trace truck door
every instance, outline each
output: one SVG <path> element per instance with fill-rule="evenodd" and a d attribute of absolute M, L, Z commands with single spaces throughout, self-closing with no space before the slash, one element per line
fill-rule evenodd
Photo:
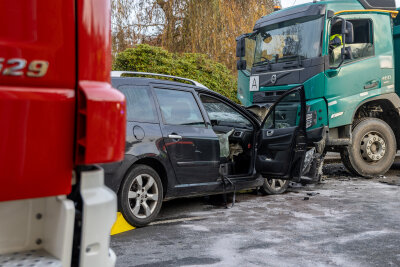
<path fill-rule="evenodd" d="M 306 132 L 305 125 L 306 111 L 305 96 L 303 87 L 297 87 L 283 94 L 270 108 L 266 117 L 261 126 L 261 129 L 258 135 L 258 144 L 256 158 L 256 170 L 264 176 L 271 178 L 277 178 L 286 180 L 290 180 L 294 178 L 299 178 L 306 151 Z"/>
<path fill-rule="evenodd" d="M 353 110 L 348 103 L 360 102 L 365 98 L 377 93 L 383 87 L 393 84 L 392 76 L 393 68 L 391 64 L 392 56 L 389 49 L 387 56 L 376 56 L 375 50 L 378 46 L 374 42 L 385 39 L 385 37 L 379 38 L 381 33 L 373 29 L 376 21 L 369 18 L 352 19 L 346 16 L 347 23 L 353 24 L 354 37 L 352 41 L 346 40 L 345 43 L 347 53 L 344 60 L 341 59 L 342 55 L 343 43 L 341 40 L 341 26 L 343 22 L 339 21 L 331 25 L 329 51 L 329 60 L 330 68 L 326 72 L 326 97 L 329 104 L 329 109 L 330 127 L 333 128 L 348 123 L 348 117 L 352 116 Z M 381 81 L 382 77 L 387 77 L 391 80 Z M 378 30 L 387 33 L 390 29 L 382 29 Z M 339 36 L 337 43 L 332 41 Z M 383 17 L 388 15 L 382 15 L 382 19 L 390 19 Z M 388 22 L 387 27 L 390 27 L 390 22 Z"/>

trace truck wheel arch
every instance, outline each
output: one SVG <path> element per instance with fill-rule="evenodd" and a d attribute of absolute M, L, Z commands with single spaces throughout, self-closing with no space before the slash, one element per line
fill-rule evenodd
<path fill-rule="evenodd" d="M 354 111 L 352 118 L 353 129 L 359 121 L 364 117 L 380 118 L 388 124 L 392 129 L 395 134 L 397 142 L 399 149 L 400 143 L 400 100 L 399 96 L 395 93 L 391 93 L 377 96 L 367 99 L 360 103 Z M 362 116 L 360 117 L 362 109 L 373 105 L 378 105 L 383 108 L 381 113 L 383 113 L 381 117 L 375 116 Z M 394 113 L 398 116 L 393 116 Z"/>
<path fill-rule="evenodd" d="M 396 109 L 398 110 L 399 116 L 400 114 L 400 100 L 399 96 L 395 93 L 388 93 L 390 94 L 386 94 L 372 97 L 365 100 L 360 103 L 356 108 L 353 113 L 353 118 L 354 120 L 355 116 L 360 109 L 362 107 L 373 102 L 381 103 L 385 103 L 387 105 L 391 105 L 391 108 Z"/>

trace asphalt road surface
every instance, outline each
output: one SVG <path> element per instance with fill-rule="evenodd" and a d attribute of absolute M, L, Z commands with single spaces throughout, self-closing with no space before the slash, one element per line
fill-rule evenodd
<path fill-rule="evenodd" d="M 111 245 L 117 255 L 117 266 L 364 266 L 400 266 L 400 176 L 400 164 L 396 163 L 386 176 L 368 180 L 352 177 L 341 164 L 329 164 L 324 167 L 325 179 L 321 184 L 303 187 L 295 184 L 287 194 L 275 196 L 261 196 L 254 193 L 242 193 L 237 196 L 238 201 L 232 209 L 225 209 L 218 197 L 176 200 L 164 203 L 159 219 L 153 225 L 116 235 L 111 237 Z"/>

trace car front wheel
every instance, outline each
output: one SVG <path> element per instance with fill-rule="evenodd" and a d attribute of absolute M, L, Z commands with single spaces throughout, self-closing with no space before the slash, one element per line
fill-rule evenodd
<path fill-rule="evenodd" d="M 156 171 L 150 167 L 145 165 L 136 165 L 128 174 L 124 180 L 118 197 L 122 214 L 127 222 L 136 227 L 142 227 L 148 224 L 156 218 L 162 206 L 163 190 L 161 179 Z"/>
<path fill-rule="evenodd" d="M 282 193 L 286 192 L 287 189 L 289 185 L 290 181 L 288 180 L 275 179 L 271 179 L 265 178 L 264 183 L 261 187 L 260 190 L 263 194 L 270 195 L 282 194 Z"/>

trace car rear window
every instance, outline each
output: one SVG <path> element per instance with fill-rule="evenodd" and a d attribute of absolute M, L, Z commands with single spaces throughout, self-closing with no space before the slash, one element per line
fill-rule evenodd
<path fill-rule="evenodd" d="M 148 87 L 146 86 L 141 86 L 123 85 L 116 88 L 119 90 L 125 95 L 127 104 L 127 121 L 147 122 L 151 123 L 158 122 L 157 115 L 152 97 Z"/>

